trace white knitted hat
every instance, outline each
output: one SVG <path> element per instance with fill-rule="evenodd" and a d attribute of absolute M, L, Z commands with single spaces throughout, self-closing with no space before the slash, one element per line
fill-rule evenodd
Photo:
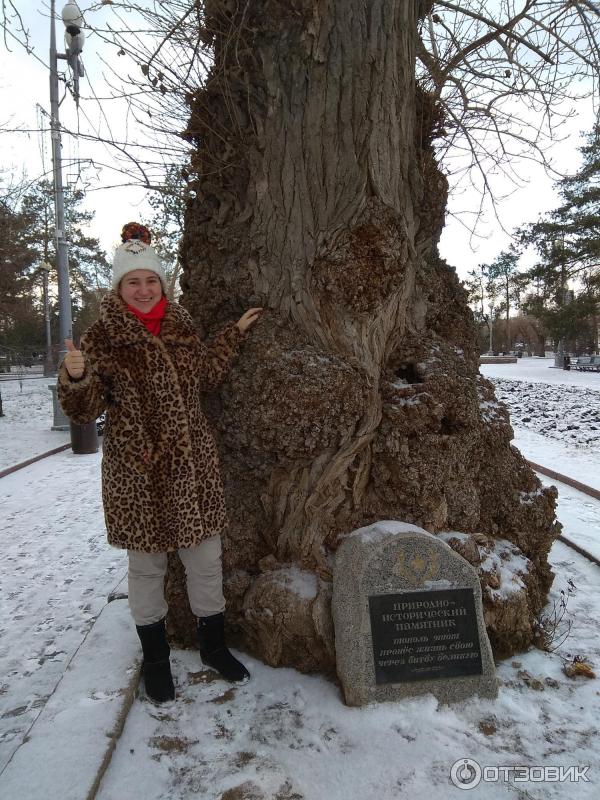
<path fill-rule="evenodd" d="M 166 277 L 163 266 L 156 252 L 152 246 L 137 239 L 130 239 L 116 249 L 113 262 L 112 288 L 117 290 L 122 279 L 127 273 L 139 269 L 151 271 L 159 277 L 164 291 L 166 291 Z"/>

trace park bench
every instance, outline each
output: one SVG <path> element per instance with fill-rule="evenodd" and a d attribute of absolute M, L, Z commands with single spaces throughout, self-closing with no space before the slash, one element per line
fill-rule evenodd
<path fill-rule="evenodd" d="M 571 360 L 571 369 L 583 371 L 591 362 L 591 356 L 583 356 Z"/>
<path fill-rule="evenodd" d="M 596 371 L 600 371 L 600 356 L 593 356 L 592 355 L 590 364 L 585 367 L 586 370 Z"/>
<path fill-rule="evenodd" d="M 572 369 L 583 371 L 600 371 L 600 356 L 583 356 L 572 360 L 571 365 Z"/>

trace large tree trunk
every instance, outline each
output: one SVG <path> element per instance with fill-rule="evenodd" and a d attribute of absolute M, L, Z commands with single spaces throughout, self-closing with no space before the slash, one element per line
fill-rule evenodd
<path fill-rule="evenodd" d="M 485 613 L 497 652 L 508 652 L 531 641 L 533 620 L 552 580 L 546 556 L 557 531 L 553 516 L 554 492 L 539 490 L 539 482 L 509 441 L 512 435 L 505 410 L 495 404 L 492 386 L 479 377 L 475 327 L 454 271 L 438 258 L 436 246 L 443 224 L 447 185 L 434 160 L 430 141 L 440 120 L 437 108 L 415 84 L 415 52 L 420 3 L 415 0 L 263 0 L 240 2 L 206 2 L 206 27 L 214 39 L 215 63 L 205 86 L 192 99 L 188 134 L 197 146 L 192 165 L 195 176 L 182 250 L 184 302 L 207 335 L 254 304 L 269 309 L 252 331 L 227 385 L 208 405 L 218 437 L 232 523 L 223 540 L 229 623 L 252 651 L 271 664 L 333 672 L 335 663 L 330 605 L 332 555 L 341 536 L 378 519 L 408 520 L 435 533 L 452 530 L 511 540 L 531 561 L 521 598 L 508 614 L 490 588 Z M 179 573 L 171 574 L 172 629 L 182 638 L 190 637 Z"/>

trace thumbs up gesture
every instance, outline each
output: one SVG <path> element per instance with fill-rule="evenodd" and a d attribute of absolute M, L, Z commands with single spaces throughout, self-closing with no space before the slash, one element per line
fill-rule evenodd
<path fill-rule="evenodd" d="M 74 379 L 78 379 L 82 377 L 85 369 L 85 364 L 82 352 L 75 347 L 72 340 L 68 339 L 65 339 L 65 344 L 67 352 L 64 358 L 63 363 L 70 377 Z"/>

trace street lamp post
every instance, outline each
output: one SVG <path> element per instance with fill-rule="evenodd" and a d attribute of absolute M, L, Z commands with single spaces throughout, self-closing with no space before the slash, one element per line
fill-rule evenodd
<path fill-rule="evenodd" d="M 494 355 L 493 346 L 493 334 L 494 312 L 494 305 L 490 303 L 489 310 L 489 326 L 488 324 L 489 332 L 489 349 L 487 355 L 492 356 Z"/>
<path fill-rule="evenodd" d="M 562 238 L 558 238 L 553 241 L 554 254 L 560 259 L 560 278 L 559 299 L 561 311 L 564 311 L 566 304 L 566 271 L 564 241 L 564 234 Z M 559 338 L 557 350 L 555 354 L 555 367 L 561 369 L 565 368 L 565 346 L 566 344 L 564 334 Z"/>
<path fill-rule="evenodd" d="M 65 339 L 72 339 L 72 322 L 69 278 L 68 245 L 65 228 L 64 193 L 62 174 L 61 143 L 61 131 L 59 117 L 59 87 L 58 64 L 59 59 L 67 60 L 75 76 L 76 100 L 78 102 L 78 82 L 83 70 L 79 56 L 83 48 L 84 35 L 82 30 L 84 21 L 77 4 L 71 1 L 63 8 L 62 17 L 66 30 L 65 38 L 67 53 L 57 53 L 55 18 L 55 0 L 50 1 L 50 99 L 51 108 L 50 121 L 54 184 L 55 231 L 58 283 L 59 311 L 59 361 L 63 358 L 66 352 Z M 56 386 L 52 386 L 54 406 L 54 430 L 71 430 L 72 452 L 81 453 L 97 452 L 98 444 L 95 421 L 84 425 L 75 425 L 66 418 L 57 400 Z"/>
<path fill-rule="evenodd" d="M 43 295 L 44 311 L 45 333 L 45 341 L 44 376 L 48 377 L 54 373 L 51 346 L 51 327 L 48 282 L 49 273 L 51 266 L 45 261 L 40 264 L 40 269 L 42 273 L 43 281 Z"/>
<path fill-rule="evenodd" d="M 55 236 L 57 260 L 59 307 L 59 327 L 60 331 L 59 352 L 61 358 L 66 352 L 64 341 L 72 338 L 72 327 L 71 304 L 69 281 L 68 246 L 65 231 L 64 206 L 64 191 L 62 174 L 61 143 L 59 115 L 59 101 L 58 60 L 59 56 L 56 47 L 55 12 L 55 0 L 51 0 L 50 68 L 50 86 L 52 157 L 54 178 Z"/>

